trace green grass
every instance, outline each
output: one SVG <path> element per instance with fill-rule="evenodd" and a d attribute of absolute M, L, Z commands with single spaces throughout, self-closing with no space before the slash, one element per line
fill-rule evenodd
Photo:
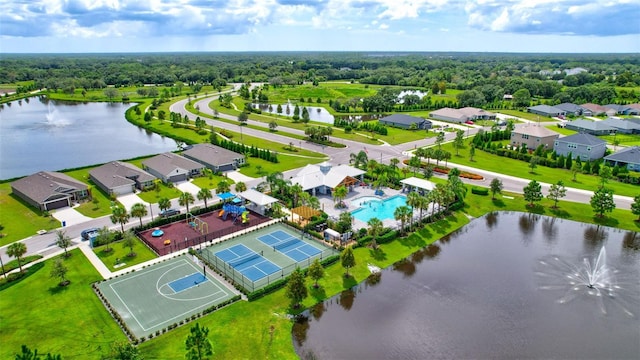
<path fill-rule="evenodd" d="M 32 207 L 11 193 L 10 182 L 0 184 L 0 224 L 5 227 L 0 232 L 6 236 L 0 237 L 0 246 L 5 245 L 24 238 L 32 236 L 37 236 L 36 232 L 41 229 L 48 230 L 52 230 L 61 226 L 60 222 L 52 217 L 48 218 L 43 216 L 42 212 Z"/>
<path fill-rule="evenodd" d="M 562 135 L 567 136 L 572 135 L 577 133 L 577 131 L 572 130 L 565 128 L 561 128 L 554 124 L 555 125 L 550 125 L 544 126 L 547 128 L 552 131 L 556 132 Z"/>
<path fill-rule="evenodd" d="M 600 178 L 594 175 L 578 174 L 574 183 L 572 174 L 569 170 L 537 166 L 534 174 L 530 173 L 529 163 L 522 161 L 490 154 L 481 150 L 476 150 L 473 162 L 469 161 L 469 144 L 470 139 L 465 141 L 465 147 L 459 150 L 460 156 L 455 156 L 456 152 L 451 143 L 443 144 L 442 148 L 452 154 L 451 162 L 458 164 L 465 165 L 501 174 L 548 183 L 556 183 L 561 179 L 567 187 L 594 191 L 600 184 Z M 607 186 L 614 190 L 615 195 L 632 196 L 638 195 L 639 187 L 634 185 L 621 183 L 616 181 L 609 181 Z"/>
<path fill-rule="evenodd" d="M 557 121 L 552 118 L 531 113 L 517 110 L 500 109 L 494 111 L 503 114 L 525 119 L 533 121 L 547 122 L 552 121 Z"/>
<path fill-rule="evenodd" d="M 355 98 L 373 97 L 382 86 L 358 84 L 351 84 L 335 82 L 323 82 L 317 86 L 307 85 L 293 86 L 295 87 L 284 86 L 276 88 L 270 87 L 268 91 L 264 92 L 268 97 L 270 102 L 275 104 L 280 103 L 285 104 L 289 99 L 293 104 L 298 103 L 301 97 L 305 99 L 304 105 L 317 105 L 316 101 L 319 97 L 323 103 L 327 103 L 331 100 L 337 100 L 343 102 Z M 307 103 L 308 98 L 313 99 L 312 103 Z"/>
<path fill-rule="evenodd" d="M 283 289 L 250 303 L 241 301 L 198 320 L 199 324 L 209 328 L 209 338 L 214 346 L 216 358 L 229 359 L 297 359 L 291 340 L 292 322 L 286 318 L 289 302 L 284 293 Z M 351 277 L 343 278 L 344 270 L 338 263 L 327 268 L 323 279 L 319 281 L 320 289 L 312 289 L 312 280 L 306 279 L 310 294 L 303 303 L 303 307 L 310 307 L 316 303 L 350 288 L 369 277 L 368 262 L 382 267 L 386 267 L 434 242 L 443 236 L 467 224 L 468 220 L 463 214 L 456 214 L 431 225 L 417 233 L 390 243 L 381 245 L 379 250 L 374 251 L 368 248 L 359 248 L 354 251 L 356 266 L 350 270 Z M 185 351 L 183 345 L 191 325 L 187 325 L 142 344 L 140 348 L 145 357 L 151 359 L 180 359 L 184 357 Z M 270 334 L 270 326 L 274 327 L 272 340 Z"/>
<path fill-rule="evenodd" d="M 24 269 L 24 266 L 27 264 L 40 259 L 44 256 L 40 255 L 32 255 L 28 256 L 25 256 L 21 258 L 20 264 L 19 265 L 17 259 L 12 260 L 3 264 L 2 270 L 4 270 L 4 272 L 0 271 L 2 274 L 11 272 L 12 270 L 21 268 L 20 267 L 21 265 Z"/>
<path fill-rule="evenodd" d="M 230 184 L 234 184 L 236 182 L 231 179 L 227 177 L 219 175 L 212 175 L 210 176 L 201 176 L 193 179 L 192 182 L 195 185 L 201 188 L 208 188 L 214 192 L 219 182 L 223 180 Z"/>
<path fill-rule="evenodd" d="M 240 173 L 250 177 L 258 177 L 263 176 L 268 173 L 281 172 L 298 168 L 310 164 L 315 164 L 320 163 L 326 160 L 326 158 L 306 158 L 290 156 L 287 156 L 283 154 L 278 154 L 279 163 L 274 163 L 264 160 L 256 158 L 248 158 L 248 166 L 244 166 L 239 169 Z M 261 170 L 265 172 L 263 175 L 259 175 L 259 169 L 259 165 Z"/>
<path fill-rule="evenodd" d="M 133 248 L 133 252 L 137 255 L 133 257 L 128 256 L 132 250 L 128 247 L 124 247 L 122 241 L 109 244 L 111 251 L 107 251 L 107 246 L 101 246 L 93 249 L 94 252 L 109 269 L 112 272 L 128 268 L 128 267 L 148 261 L 157 257 L 141 240 L 136 239 Z M 125 265 L 117 268 L 114 266 L 118 263 L 124 263 Z M 115 262 L 118 258 L 119 262 Z"/>
<path fill-rule="evenodd" d="M 152 190 L 143 191 L 138 193 L 139 197 L 146 202 L 151 203 L 156 203 L 162 198 L 174 199 L 180 197 L 181 191 L 176 187 L 170 187 L 166 184 L 160 182 L 160 191 Z M 174 202 L 173 205 L 177 207 L 177 202 Z"/>
<path fill-rule="evenodd" d="M 71 284 L 63 288 L 57 286 L 59 279 L 50 277 L 53 260 L 47 260 L 43 268 L 25 280 L 0 292 L 0 315 L 0 359 L 13 359 L 23 343 L 32 349 L 36 348 L 42 353 L 61 354 L 63 359 L 99 359 L 106 354 L 112 342 L 125 340 L 124 334 L 91 289 L 91 283 L 102 279 L 101 277 L 79 250 L 73 250 L 70 257 L 64 260 L 64 264 L 69 270 L 67 276 Z"/>
<path fill-rule="evenodd" d="M 601 139 L 605 140 L 610 144 L 614 144 L 614 141 L 618 140 L 619 145 L 626 146 L 640 146 L 640 135 L 636 134 L 618 134 L 614 135 L 597 136 Z"/>

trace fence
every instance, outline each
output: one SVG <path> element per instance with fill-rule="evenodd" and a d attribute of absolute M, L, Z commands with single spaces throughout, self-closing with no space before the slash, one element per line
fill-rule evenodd
<path fill-rule="evenodd" d="M 209 267 L 216 269 L 221 274 L 225 276 L 227 280 L 232 281 L 238 286 L 244 289 L 249 294 L 274 282 L 285 278 L 290 274 L 298 267 L 302 269 L 309 267 L 312 262 L 316 259 L 323 260 L 336 254 L 335 250 L 329 248 L 323 250 L 321 253 L 303 260 L 283 267 L 278 271 L 254 282 L 238 271 L 226 262 L 214 254 L 212 254 L 210 249 L 205 249 L 200 252 L 200 257 L 208 263 Z"/>

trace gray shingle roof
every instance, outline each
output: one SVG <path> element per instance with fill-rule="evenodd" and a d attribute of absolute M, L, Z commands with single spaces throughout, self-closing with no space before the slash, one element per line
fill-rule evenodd
<path fill-rule="evenodd" d="M 554 105 L 554 107 L 562 110 L 566 112 L 569 112 L 574 113 L 582 110 L 583 109 L 581 106 L 571 103 L 561 103 L 563 104 Z"/>
<path fill-rule="evenodd" d="M 632 129 L 639 130 L 640 130 L 640 124 L 627 120 L 625 120 L 617 118 L 611 118 L 611 117 L 601 121 L 602 123 L 615 128 L 621 129 L 634 130 Z"/>
<path fill-rule="evenodd" d="M 390 115 L 379 120 L 381 121 L 390 122 L 398 124 L 401 124 L 409 126 L 413 123 L 420 124 L 426 121 L 425 119 L 417 117 L 407 115 L 403 114 L 394 114 Z"/>
<path fill-rule="evenodd" d="M 586 129 L 596 131 L 603 131 L 605 130 L 612 131 L 616 129 L 608 125 L 602 121 L 591 121 L 583 119 L 577 119 L 567 123 L 566 126 L 572 126 L 578 128 Z"/>
<path fill-rule="evenodd" d="M 11 183 L 12 188 L 27 196 L 38 203 L 42 203 L 54 196 L 62 198 L 68 196 L 69 193 L 88 189 L 87 185 L 62 173 L 45 171 L 41 171 L 32 175 L 19 179 Z"/>
<path fill-rule="evenodd" d="M 606 144 L 606 141 L 599 138 L 590 134 L 583 133 L 580 133 L 560 138 L 556 141 L 568 143 L 572 143 L 584 145 L 591 146 Z"/>
<path fill-rule="evenodd" d="M 142 162 L 143 165 L 158 172 L 159 173 L 165 175 L 169 175 L 177 169 L 181 169 L 190 172 L 197 169 L 201 169 L 205 166 L 197 162 L 176 154 L 168 152 L 168 153 L 159 154 Z"/>
<path fill-rule="evenodd" d="M 640 164 L 640 146 L 631 146 L 633 147 L 628 147 L 621 150 L 613 154 L 608 155 L 604 158 L 605 160 L 616 161 L 625 163 Z"/>
<path fill-rule="evenodd" d="M 135 178 L 137 175 L 137 181 L 141 183 L 154 180 L 156 178 L 147 172 L 135 166 L 128 163 L 117 161 L 112 161 L 90 171 L 90 175 L 103 185 L 111 189 L 119 186 L 136 183 L 130 178 Z"/>
<path fill-rule="evenodd" d="M 217 166 L 233 163 L 237 159 L 242 159 L 243 155 L 212 144 L 198 144 L 189 149 L 184 151 L 183 155 L 200 162 Z"/>
<path fill-rule="evenodd" d="M 558 108 L 552 106 L 541 104 L 543 105 L 538 105 L 527 108 L 530 110 L 533 110 L 550 114 L 562 113 L 564 111 Z"/>

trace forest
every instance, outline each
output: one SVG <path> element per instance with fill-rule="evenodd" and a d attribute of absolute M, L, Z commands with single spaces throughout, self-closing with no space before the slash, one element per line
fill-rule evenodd
<path fill-rule="evenodd" d="M 640 95 L 640 54 L 535 54 L 513 53 L 393 53 L 371 52 L 364 53 L 346 52 L 246 52 L 242 53 L 154 53 L 94 54 L 0 54 L 0 84 L 19 84 L 15 89 L 20 93 L 46 88 L 56 91 L 72 92 L 78 89 L 97 89 L 109 87 L 186 84 L 190 86 L 211 85 L 218 88 L 228 83 L 267 82 L 274 86 L 296 85 L 329 81 L 357 82 L 363 84 L 397 86 L 429 90 L 433 94 L 444 94 L 449 89 L 465 91 L 457 97 L 461 106 L 485 106 L 502 100 L 503 95 L 526 91 L 523 101 L 544 99 L 547 103 L 560 103 L 564 102 L 627 103 L 637 102 Z"/>

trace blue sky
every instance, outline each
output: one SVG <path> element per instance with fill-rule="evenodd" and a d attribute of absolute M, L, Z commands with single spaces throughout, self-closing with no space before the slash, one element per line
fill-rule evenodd
<path fill-rule="evenodd" d="M 312 0 L 0 0 L 0 53 L 38 53 L 216 51 L 465 51 L 498 52 L 594 52 L 600 53 L 640 52 L 640 0 Z"/>

